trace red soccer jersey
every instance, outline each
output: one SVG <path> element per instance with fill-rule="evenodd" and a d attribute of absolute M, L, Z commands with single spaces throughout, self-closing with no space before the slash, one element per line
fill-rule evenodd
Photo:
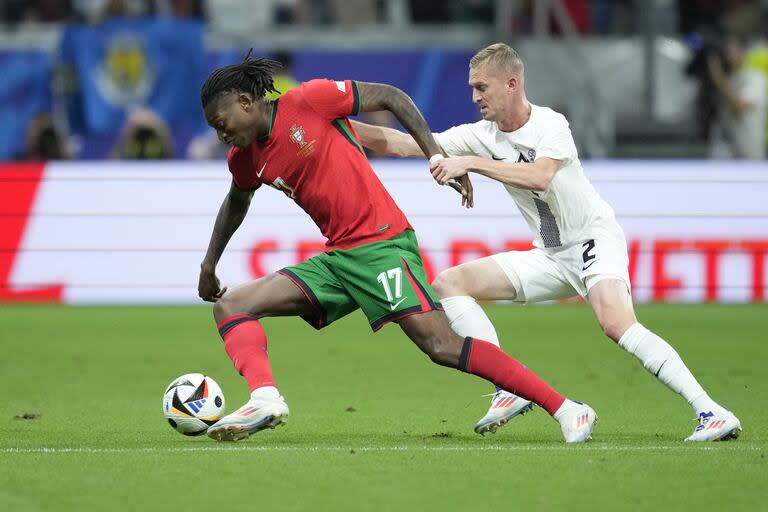
<path fill-rule="evenodd" d="M 356 82 L 317 79 L 307 82 L 286 92 L 274 105 L 269 133 L 245 149 L 231 148 L 228 155 L 229 168 L 235 185 L 240 189 L 254 190 L 264 183 L 282 191 L 308 213 L 326 238 L 328 249 L 345 249 L 368 243 L 392 238 L 411 226 L 373 171 L 346 116 L 358 114 L 359 102 Z"/>

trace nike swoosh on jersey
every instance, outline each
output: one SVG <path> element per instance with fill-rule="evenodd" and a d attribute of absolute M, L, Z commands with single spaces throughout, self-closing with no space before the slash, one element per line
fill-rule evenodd
<path fill-rule="evenodd" d="M 496 161 L 501 161 L 505 160 L 504 158 L 500 158 L 495 156 L 495 155 L 492 154 L 492 159 Z"/>
<path fill-rule="evenodd" d="M 391 311 L 393 311 L 408 297 L 404 297 L 396 303 L 394 304 L 390 304 Z"/>
<path fill-rule="evenodd" d="M 264 171 L 266 166 L 266 162 L 265 162 L 261 169 L 261 170 L 256 173 L 258 178 L 260 178 Z"/>
<path fill-rule="evenodd" d="M 586 270 L 594 264 L 596 260 L 590 262 L 589 265 L 584 265 L 582 269 L 582 271 Z"/>

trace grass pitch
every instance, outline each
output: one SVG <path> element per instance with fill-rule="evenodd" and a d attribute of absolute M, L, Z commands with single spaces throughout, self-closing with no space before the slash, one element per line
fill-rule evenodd
<path fill-rule="evenodd" d="M 0 511 L 164 510 L 460 510 L 683 510 L 700 509 L 762 510 L 768 478 L 767 444 L 768 396 L 766 371 L 768 306 L 642 306 L 637 309 L 642 322 L 669 340 L 713 397 L 737 412 L 746 431 L 738 441 L 691 446 L 681 442 L 695 427 L 689 407 L 644 371 L 640 364 L 601 335 L 587 307 L 579 304 L 535 307 L 487 306 L 506 349 L 570 397 L 589 402 L 601 416 L 591 443 L 565 447 L 557 425 L 542 409 L 516 419 L 493 436 L 479 437 L 471 429 L 487 407 L 488 384 L 474 377 L 433 365 L 392 325 L 374 336 L 358 313 L 318 333 L 297 319 L 266 319 L 274 373 L 292 411 L 288 425 L 235 444 L 218 444 L 207 438 L 183 438 L 165 423 L 161 410 L 162 392 L 173 377 L 196 370 L 213 376 L 223 387 L 230 411 L 247 399 L 247 389 L 226 356 L 207 307 L 55 307 L 1 306 L 0 311 L 0 371 L 5 391 L 0 406 Z M 36 419 L 15 419 L 25 413 L 41 415 Z"/>

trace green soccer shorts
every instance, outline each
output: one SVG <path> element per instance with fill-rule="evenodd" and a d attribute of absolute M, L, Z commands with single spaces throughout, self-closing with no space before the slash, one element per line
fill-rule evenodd
<path fill-rule="evenodd" d="M 436 294 L 429 284 L 423 266 L 415 233 L 410 229 L 390 239 L 366 244 L 346 250 L 336 249 L 315 256 L 297 265 L 284 268 L 278 272 L 293 281 L 302 291 L 315 308 L 314 314 L 301 317 L 316 329 L 320 329 L 358 309 L 362 309 L 375 332 L 385 324 L 418 313 L 442 309 Z"/>

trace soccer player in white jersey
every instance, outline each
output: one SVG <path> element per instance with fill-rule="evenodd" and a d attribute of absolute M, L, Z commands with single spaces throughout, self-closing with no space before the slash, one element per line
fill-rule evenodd
<path fill-rule="evenodd" d="M 567 119 L 551 109 L 531 104 L 525 96 L 524 65 L 516 51 L 502 42 L 482 49 L 470 60 L 469 79 L 473 102 L 479 106 L 483 121 L 457 126 L 434 135 L 448 157 L 431 161 L 432 175 L 440 183 L 474 172 L 503 183 L 535 235 L 533 250 L 501 253 L 443 270 L 433 285 L 457 334 L 497 341 L 496 331 L 476 300 L 510 300 L 520 303 L 533 303 L 582 295 L 591 306 L 604 333 L 642 363 L 646 369 L 670 389 L 684 397 L 696 413 L 699 425 L 685 441 L 710 441 L 737 438 L 742 428 L 736 416 L 710 398 L 671 345 L 637 321 L 631 298 L 626 240 L 610 206 L 602 199 L 584 175 Z M 362 144 L 376 151 L 397 156 L 418 156 L 423 153 L 409 135 L 393 129 L 354 123 Z M 492 432 L 512 418 L 529 410 L 532 404 L 504 390 L 497 390 L 488 413 L 475 426 L 476 433 Z"/>

